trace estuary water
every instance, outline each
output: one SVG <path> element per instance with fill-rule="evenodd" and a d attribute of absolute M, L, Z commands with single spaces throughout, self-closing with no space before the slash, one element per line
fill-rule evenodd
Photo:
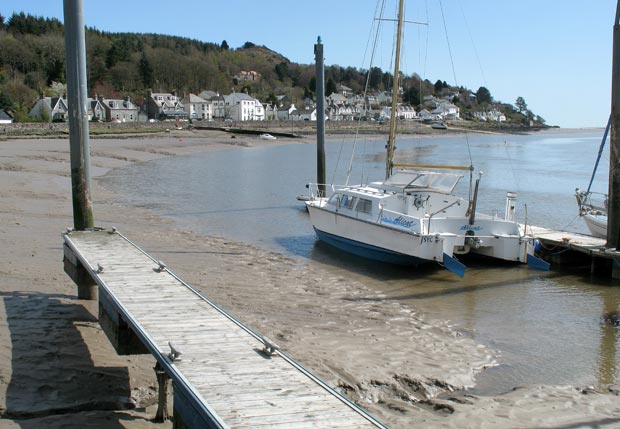
<path fill-rule="evenodd" d="M 431 318 L 449 320 L 477 341 L 500 351 L 499 365 L 479 374 L 474 394 L 498 394 L 519 386 L 531 384 L 551 384 L 604 387 L 618 382 L 620 375 L 620 329 L 601 323 L 602 314 L 619 310 L 620 288 L 607 281 L 591 279 L 586 271 L 535 271 L 520 265 L 466 261 L 468 269 L 462 280 L 444 270 L 431 267 L 418 270 L 379 264 L 345 254 L 317 241 L 306 213 L 295 197 L 306 192 L 305 184 L 316 180 L 316 148 L 313 143 L 274 146 L 248 147 L 187 157 L 171 157 L 111 171 L 101 180 L 104 186 L 124 197 L 122 203 L 148 208 L 172 220 L 181 228 L 252 244 L 296 258 L 302 263 L 319 263 L 329 269 L 347 272 L 382 294 L 385 300 L 396 300 Z M 504 214 L 506 191 L 517 192 L 517 214 L 520 222 L 557 229 L 587 232 L 576 212 L 575 188 L 587 188 L 603 130 L 528 135 L 490 135 L 462 137 L 403 138 L 397 142 L 397 162 L 471 165 L 483 172 L 477 211 Z M 328 182 L 343 183 L 355 147 L 349 183 L 383 179 L 385 140 L 375 138 L 334 140 L 326 145 Z M 604 155 L 592 191 L 607 192 L 608 156 Z M 467 198 L 469 181 L 468 172 L 459 184 L 456 192 Z"/>

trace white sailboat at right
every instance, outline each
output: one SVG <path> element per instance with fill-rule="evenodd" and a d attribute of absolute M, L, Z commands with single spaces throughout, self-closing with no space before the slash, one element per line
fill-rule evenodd
<path fill-rule="evenodd" d="M 530 239 L 515 218 L 515 193 L 508 192 L 504 217 L 483 214 L 476 211 L 481 173 L 473 180 L 473 166 L 429 165 L 400 165 L 393 162 L 396 132 L 399 79 L 399 61 L 403 19 L 404 0 L 399 0 L 399 6 L 393 80 L 392 103 L 387 151 L 385 180 L 357 185 L 330 185 L 331 195 L 312 196 L 306 203 L 314 230 L 320 240 L 354 254 L 376 260 L 398 264 L 415 265 L 432 262 L 438 263 L 460 276 L 464 275 L 465 265 L 458 261 L 458 256 L 470 253 L 508 261 L 525 262 L 534 257 Z M 470 197 L 466 199 L 453 194 L 465 170 L 470 178 Z"/>
<path fill-rule="evenodd" d="M 584 192 L 577 188 L 575 194 L 579 210 L 579 215 L 584 221 L 592 236 L 602 238 L 606 238 L 607 234 L 607 224 L 608 198 L 607 194 L 594 192 L 591 190 L 605 143 L 611 127 L 611 117 L 610 117 L 600 145 L 598 154 L 588 187 Z"/>

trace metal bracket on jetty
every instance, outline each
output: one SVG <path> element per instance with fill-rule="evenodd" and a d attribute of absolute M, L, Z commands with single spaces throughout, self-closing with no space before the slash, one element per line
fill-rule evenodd
<path fill-rule="evenodd" d="M 276 344 L 246 326 L 174 274 L 166 265 L 152 257 L 117 231 L 113 230 L 69 231 L 64 235 L 65 270 L 78 285 L 78 296 L 94 300 L 98 294 L 100 324 L 119 354 L 151 353 L 156 359 L 160 389 L 171 378 L 174 391 L 174 428 L 244 428 L 249 427 L 294 428 L 386 428 L 383 424 L 323 382 L 281 350 Z M 165 415 L 166 405 L 160 394 L 158 416 Z M 162 369 L 166 377 L 161 378 Z"/>

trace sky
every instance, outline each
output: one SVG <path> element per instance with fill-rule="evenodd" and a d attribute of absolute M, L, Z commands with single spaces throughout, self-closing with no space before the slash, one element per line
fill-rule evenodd
<path fill-rule="evenodd" d="M 437 79 L 475 91 L 482 86 L 488 88 L 495 100 L 512 104 L 522 96 L 531 111 L 545 119 L 547 123 L 565 128 L 604 127 L 610 112 L 612 37 L 617 2 L 611 0 L 577 1 L 527 0 L 509 1 L 487 0 L 408 0 L 406 4 L 406 23 L 401 69 L 407 76 L 416 73 L 434 83 Z M 155 33 L 179 36 L 220 44 L 225 39 L 231 48 L 238 48 L 248 41 L 268 47 L 295 62 L 309 64 L 314 62 L 313 46 L 320 35 L 324 46 L 325 64 L 369 68 L 371 58 L 369 44 L 372 29 L 376 27 L 377 0 L 319 0 L 304 2 L 279 0 L 243 1 L 188 0 L 177 3 L 159 0 L 107 0 L 103 2 L 83 0 L 84 21 L 86 26 L 109 32 Z M 22 12 L 63 21 L 63 0 L 0 0 L 0 14 L 8 19 L 12 14 Z M 384 20 L 372 65 L 391 70 L 394 23 Z M 384 18 L 393 19 L 396 15 L 395 0 L 386 0 Z"/>

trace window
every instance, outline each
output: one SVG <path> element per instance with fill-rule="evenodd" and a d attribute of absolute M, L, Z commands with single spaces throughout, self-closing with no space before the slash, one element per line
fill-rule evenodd
<path fill-rule="evenodd" d="M 367 199 L 360 198 L 355 208 L 356 211 L 366 213 L 370 213 L 372 208 L 372 201 Z"/>
<path fill-rule="evenodd" d="M 344 208 L 352 209 L 354 205 L 357 198 L 347 195 L 343 195 L 340 203 L 341 207 L 346 207 Z"/>
<path fill-rule="evenodd" d="M 329 200 L 328 199 L 328 204 L 338 206 L 340 202 L 341 196 L 341 194 L 333 194 Z"/>

